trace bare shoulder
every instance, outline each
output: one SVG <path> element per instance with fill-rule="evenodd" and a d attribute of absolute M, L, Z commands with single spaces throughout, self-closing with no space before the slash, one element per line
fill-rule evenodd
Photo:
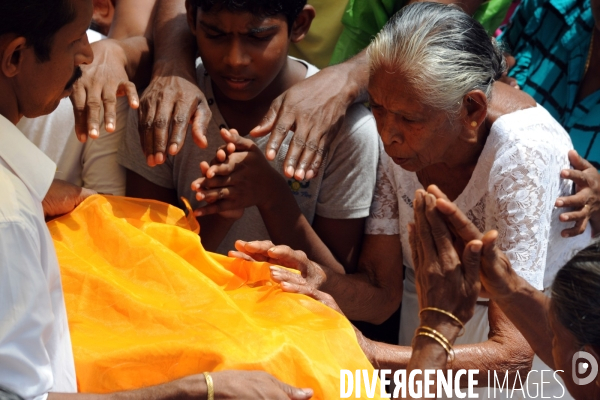
<path fill-rule="evenodd" d="M 488 124 L 492 124 L 499 118 L 504 115 L 512 113 L 521 110 L 536 107 L 536 101 L 529 95 L 521 90 L 512 87 L 501 82 L 495 82 L 494 85 L 491 100 L 488 107 Z"/>

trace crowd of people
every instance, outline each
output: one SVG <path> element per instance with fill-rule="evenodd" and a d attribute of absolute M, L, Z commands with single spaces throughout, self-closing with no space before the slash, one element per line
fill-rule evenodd
<path fill-rule="evenodd" d="M 0 181 L 4 189 L 0 209 L 0 398 L 46 399 L 89 398 L 308 399 L 311 388 L 294 388 L 261 371 L 210 371 L 157 386 L 106 395 L 79 394 L 58 263 L 45 221 L 68 213 L 96 193 L 157 200 L 183 208 L 187 198 L 201 226 L 200 241 L 207 250 L 248 260 L 265 261 L 302 272 L 272 267 L 272 277 L 284 291 L 312 296 L 356 322 L 357 340 L 374 367 L 391 371 L 425 369 L 478 370 L 479 397 L 485 399 L 491 371 L 509 371 L 510 381 L 532 369 L 555 369 L 563 380 L 545 393 L 583 399 L 600 398 L 600 376 L 583 385 L 575 381 L 573 354 L 583 350 L 600 363 L 600 248 L 596 242 L 600 229 L 600 43 L 600 0 L 551 0 L 435 2 L 384 0 L 239 0 L 20 0 L 0 0 Z M 377 341 L 377 329 L 366 322 L 392 333 L 391 344 Z M 383 324 L 401 309 L 400 325 Z"/>

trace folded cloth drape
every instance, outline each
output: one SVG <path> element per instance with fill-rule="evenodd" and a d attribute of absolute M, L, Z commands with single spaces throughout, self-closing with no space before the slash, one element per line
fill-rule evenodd
<path fill-rule="evenodd" d="M 320 303 L 302 295 L 285 293 L 270 277 L 268 264 L 248 262 L 206 252 L 201 245 L 197 232 L 199 228 L 194 218 L 188 219 L 180 209 L 160 202 L 107 196 L 93 196 L 82 203 L 75 211 L 48 224 L 53 237 L 60 265 L 80 391 L 101 393 L 144 387 L 166 382 L 195 373 L 233 369 L 267 371 L 288 384 L 315 389 L 315 400 L 340 398 L 340 370 L 367 370 L 372 377 L 373 369 L 358 345 L 352 327 L 344 317 Z M 379 399 L 379 385 L 374 396 Z"/>

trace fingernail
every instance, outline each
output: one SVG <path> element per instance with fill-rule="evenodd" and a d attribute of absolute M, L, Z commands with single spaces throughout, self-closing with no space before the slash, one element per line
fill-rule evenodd
<path fill-rule="evenodd" d="M 276 157 L 276 153 L 275 150 L 271 149 L 267 151 L 267 159 L 268 157 L 271 161 L 272 160 Z"/>
<path fill-rule="evenodd" d="M 408 224 L 407 227 L 408 233 L 411 234 L 413 233 L 413 226 L 412 224 Z"/>
<path fill-rule="evenodd" d="M 290 283 L 286 282 L 282 282 L 280 283 L 282 287 L 290 288 L 293 286 Z"/>
<path fill-rule="evenodd" d="M 109 122 L 106 127 L 107 131 L 111 131 L 114 130 L 114 124 Z"/>
<path fill-rule="evenodd" d="M 147 164 L 151 166 L 155 165 L 155 159 L 153 154 L 151 154 L 147 156 Z"/>
<path fill-rule="evenodd" d="M 199 202 L 200 201 L 204 200 L 205 197 L 203 193 L 198 193 L 196 194 L 196 198 Z"/>
<path fill-rule="evenodd" d="M 133 101 L 132 99 L 132 105 L 136 107 L 140 105 L 139 104 L 138 100 L 134 99 Z"/>
<path fill-rule="evenodd" d="M 175 155 L 176 154 L 178 149 L 178 145 L 177 144 L 173 144 L 169 147 L 169 151 L 171 155 Z"/>
<path fill-rule="evenodd" d="M 296 180 L 300 181 L 304 180 L 305 176 L 305 173 L 303 169 L 297 169 L 295 173 Z"/>
<path fill-rule="evenodd" d="M 565 215 L 561 215 L 561 220 L 564 221 L 568 221 L 569 219 L 569 217 Z"/>
<path fill-rule="evenodd" d="M 201 217 L 203 214 L 204 213 L 200 210 L 198 210 L 194 212 L 194 215 L 197 217 Z"/>
<path fill-rule="evenodd" d="M 250 131 L 254 131 L 257 130 L 261 128 L 261 125 L 259 125 L 255 127 Z"/>
<path fill-rule="evenodd" d="M 286 169 L 286 174 L 291 177 L 294 175 L 294 168 L 292 166 L 288 166 Z"/>
<path fill-rule="evenodd" d="M 561 235 L 563 238 L 568 238 L 569 234 L 568 236 L 568 233 L 562 232 Z"/>
<path fill-rule="evenodd" d="M 482 243 L 478 242 L 471 245 L 471 252 L 475 254 L 479 253 L 480 252 L 482 247 Z"/>
<path fill-rule="evenodd" d="M 96 130 L 95 128 L 90 131 L 90 136 L 96 138 L 94 137 L 98 137 L 99 134 L 98 133 L 97 128 Z"/>
<path fill-rule="evenodd" d="M 315 175 L 313 170 L 310 170 L 306 172 L 305 179 L 308 180 L 313 179 Z"/>
<path fill-rule="evenodd" d="M 558 207 L 562 207 L 564 204 L 565 203 L 561 200 L 557 200 L 556 202 L 556 206 Z"/>
<path fill-rule="evenodd" d="M 156 163 L 158 164 L 162 164 L 164 161 L 164 154 L 162 153 L 156 153 L 155 158 Z"/>

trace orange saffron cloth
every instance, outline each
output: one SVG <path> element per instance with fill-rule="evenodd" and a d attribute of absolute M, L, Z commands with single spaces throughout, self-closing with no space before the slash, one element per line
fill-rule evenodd
<path fill-rule="evenodd" d="M 249 262 L 206 252 L 200 243 L 197 222 L 193 217 L 187 218 L 182 210 L 160 202 L 99 195 L 87 199 L 72 213 L 48 223 L 58 255 L 74 354 L 79 392 L 101 393 L 140 388 L 167 382 L 192 374 L 230 369 L 267 371 L 284 382 L 299 387 L 311 387 L 314 391 L 314 399 L 335 399 L 340 397 L 340 370 L 368 370 L 373 377 L 373 368 L 358 345 L 354 331 L 347 319 L 319 302 L 302 295 L 286 293 L 270 277 L 269 264 Z M 374 396 L 379 399 L 379 381 Z"/>

